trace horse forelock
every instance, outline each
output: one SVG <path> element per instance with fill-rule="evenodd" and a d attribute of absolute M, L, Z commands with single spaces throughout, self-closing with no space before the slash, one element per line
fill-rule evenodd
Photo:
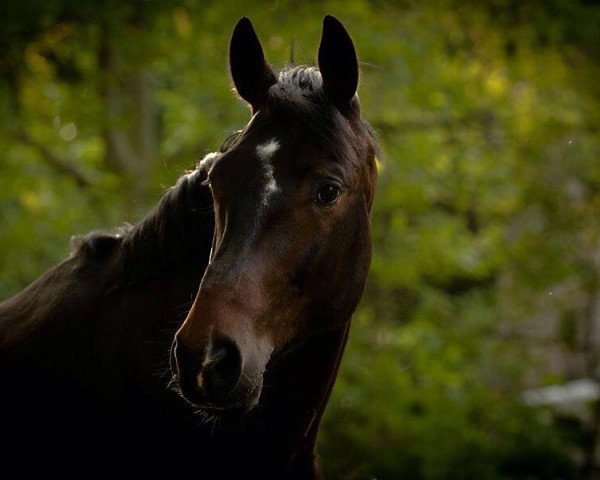
<path fill-rule="evenodd" d="M 280 85 L 285 85 L 294 87 L 302 91 L 316 92 L 322 89 L 322 77 L 320 72 L 316 67 L 304 66 L 297 66 L 285 69 L 280 72 L 278 79 Z"/>

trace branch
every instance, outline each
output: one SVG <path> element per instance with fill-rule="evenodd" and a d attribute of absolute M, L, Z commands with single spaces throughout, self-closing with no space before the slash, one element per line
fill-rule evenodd
<path fill-rule="evenodd" d="M 15 121 L 17 125 L 12 129 L 14 136 L 26 145 L 37 151 L 44 160 L 58 172 L 72 177 L 80 187 L 89 187 L 92 183 L 75 165 L 62 159 L 47 147 L 30 136 L 22 125 L 18 123 L 21 117 L 20 90 L 19 78 L 14 74 L 9 76 L 8 81 L 8 86 L 11 92 L 9 105 Z"/>
<path fill-rule="evenodd" d="M 69 176 L 75 180 L 78 186 L 82 187 L 89 187 L 92 183 L 83 172 L 82 172 L 74 165 L 72 163 L 62 159 L 47 147 L 30 136 L 27 133 L 22 127 L 18 127 L 14 132 L 16 137 L 28 146 L 36 150 L 47 163 L 58 172 Z"/>

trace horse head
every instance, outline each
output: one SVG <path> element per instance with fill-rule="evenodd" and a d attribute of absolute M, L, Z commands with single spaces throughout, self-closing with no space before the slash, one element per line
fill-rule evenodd
<path fill-rule="evenodd" d="M 215 228 L 210 258 L 194 302 L 172 345 L 172 370 L 186 400 L 200 408 L 217 414 L 231 411 L 250 412 L 259 402 L 268 364 L 313 336 L 321 335 L 348 321 L 362 294 L 371 256 L 370 215 L 376 178 L 375 141 L 369 125 L 361 119 L 357 89 L 359 76 L 358 63 L 353 43 L 343 25 L 333 17 L 325 17 L 318 56 L 318 67 L 290 67 L 276 75 L 265 59 L 261 44 L 248 18 L 239 20 L 230 42 L 230 69 L 237 93 L 251 106 L 252 119 L 221 152 L 210 154 L 197 166 L 213 196 Z"/>

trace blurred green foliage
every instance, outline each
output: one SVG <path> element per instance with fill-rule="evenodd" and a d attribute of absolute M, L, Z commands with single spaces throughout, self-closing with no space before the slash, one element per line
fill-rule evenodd
<path fill-rule="evenodd" d="M 364 114 L 380 133 L 383 155 L 373 223 L 374 255 L 368 288 L 357 314 L 342 370 L 323 425 L 319 450 L 325 469 L 333 479 L 534 479 L 594 478 L 600 407 L 587 422 L 520 401 L 523 389 L 581 377 L 600 378 L 600 264 L 600 7 L 594 2 L 566 0 L 462 2 L 446 0 L 389 2 L 360 0 L 313 2 L 263 2 L 56 0 L 47 2 L 6 0 L 0 9 L 0 297 L 9 297 L 67 254 L 68 236 L 135 221 L 181 173 L 248 120 L 248 111 L 233 97 L 226 68 L 227 43 L 233 26 L 242 14 L 252 18 L 271 63 L 282 67 L 289 61 L 292 42 L 295 63 L 313 63 L 324 13 L 338 15 L 352 34 L 362 61 L 361 98 Z"/>

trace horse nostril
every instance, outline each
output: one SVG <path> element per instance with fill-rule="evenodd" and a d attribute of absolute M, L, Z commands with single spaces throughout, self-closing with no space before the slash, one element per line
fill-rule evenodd
<path fill-rule="evenodd" d="M 242 360 L 240 351 L 236 344 L 232 340 L 224 338 L 217 341 L 213 341 L 212 347 L 203 363 L 201 371 L 198 377 L 198 384 L 203 390 L 206 396 L 212 401 L 218 401 L 224 399 L 235 387 L 240 377 L 242 366 Z"/>
<path fill-rule="evenodd" d="M 182 390 L 187 393 L 191 393 L 196 389 L 194 373 L 197 369 L 200 362 L 201 354 L 189 349 L 186 344 L 186 343 L 175 337 L 171 349 L 171 370 L 174 377 L 176 377 Z"/>

